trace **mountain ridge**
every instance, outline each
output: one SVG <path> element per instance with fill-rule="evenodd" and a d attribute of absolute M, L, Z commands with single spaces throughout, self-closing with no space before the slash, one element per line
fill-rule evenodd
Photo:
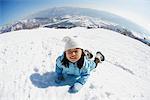
<path fill-rule="evenodd" d="M 75 27 L 85 27 L 89 29 L 94 28 L 102 28 L 114 31 L 130 37 L 138 40 L 148 45 L 150 45 L 150 41 L 149 37 L 150 37 L 149 32 L 145 30 L 141 27 L 133 23 L 128 20 L 114 14 L 108 12 L 96 10 L 94 9 L 83 8 L 67 7 L 54 7 L 56 8 L 51 8 L 31 15 L 24 19 L 16 22 L 10 25 L 3 27 L 0 29 L 0 33 L 10 32 L 11 31 L 25 29 L 31 29 L 40 27 L 57 28 L 70 28 L 68 29 Z"/>

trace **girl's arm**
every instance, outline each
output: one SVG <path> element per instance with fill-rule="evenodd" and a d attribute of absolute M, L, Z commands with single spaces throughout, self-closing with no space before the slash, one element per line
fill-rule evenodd
<path fill-rule="evenodd" d="M 75 93 L 79 91 L 83 86 L 86 82 L 90 74 L 90 69 L 86 69 L 81 73 L 81 77 L 74 83 L 74 85 L 69 88 L 69 92 L 71 93 Z"/>
<path fill-rule="evenodd" d="M 58 84 L 61 83 L 64 79 L 62 72 L 63 70 L 61 62 L 61 56 L 57 58 L 56 61 L 56 66 L 55 71 L 57 75 L 56 80 L 55 78 L 55 82 Z"/>
<path fill-rule="evenodd" d="M 90 69 L 87 69 L 83 70 L 83 71 L 80 76 L 80 78 L 75 82 L 77 82 L 83 85 L 85 84 L 90 74 Z"/>
<path fill-rule="evenodd" d="M 83 86 L 85 84 L 90 74 L 90 71 L 94 69 L 96 67 L 96 63 L 95 62 L 90 60 L 86 60 L 86 62 L 82 72 L 80 76 L 82 76 L 76 81 L 82 84 Z"/>
<path fill-rule="evenodd" d="M 81 75 L 80 73 L 80 78 L 78 79 L 74 85 L 69 88 L 69 92 L 71 93 L 75 93 L 79 91 L 83 86 L 86 82 L 90 74 L 91 69 L 95 68 L 96 65 L 94 61 L 89 61 L 87 62 L 86 63 L 86 64 L 82 70 Z"/>

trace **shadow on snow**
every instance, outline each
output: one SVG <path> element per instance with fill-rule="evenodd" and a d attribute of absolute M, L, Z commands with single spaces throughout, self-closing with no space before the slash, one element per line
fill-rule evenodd
<path fill-rule="evenodd" d="M 36 72 L 37 73 L 32 73 L 34 74 L 30 75 L 30 79 L 33 85 L 39 88 L 46 88 L 50 86 L 60 86 L 71 85 L 69 86 L 74 85 L 72 84 L 76 81 L 75 80 L 74 77 L 73 79 L 71 75 L 69 78 L 69 76 L 65 78 L 65 80 L 60 83 L 59 84 L 55 82 L 56 77 L 56 73 L 54 72 L 47 72 L 43 74 L 42 75 Z"/>

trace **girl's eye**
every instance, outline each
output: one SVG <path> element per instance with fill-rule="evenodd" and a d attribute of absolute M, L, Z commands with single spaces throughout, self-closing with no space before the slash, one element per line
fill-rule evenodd
<path fill-rule="evenodd" d="M 71 51 L 77 53 L 78 53 L 77 49 L 76 51 Z"/>
<path fill-rule="evenodd" d="M 79 51 L 74 51 L 76 53 Z"/>
<path fill-rule="evenodd" d="M 72 54 L 73 52 L 78 53 L 78 51 L 68 51 L 69 54 Z"/>

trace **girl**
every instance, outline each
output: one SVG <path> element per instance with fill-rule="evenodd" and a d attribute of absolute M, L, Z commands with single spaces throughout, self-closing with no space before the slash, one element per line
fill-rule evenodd
<path fill-rule="evenodd" d="M 104 61 L 104 56 L 100 53 L 102 52 L 97 52 L 94 61 L 90 60 L 93 56 L 88 50 L 83 50 L 83 46 L 76 39 L 72 37 L 72 38 L 67 36 L 63 38 L 63 41 L 65 41 L 65 50 L 63 54 L 56 59 L 56 70 L 55 70 L 57 74 L 57 79 L 54 81 L 59 84 L 60 83 L 65 80 L 66 75 L 67 76 L 76 77 L 75 79 L 76 79 L 72 86 L 69 88 L 69 92 L 71 93 L 75 93 L 79 91 L 83 86 L 86 82 L 90 74 L 90 71 L 95 68 L 96 68 L 97 64 L 101 62 L 102 61 Z"/>

